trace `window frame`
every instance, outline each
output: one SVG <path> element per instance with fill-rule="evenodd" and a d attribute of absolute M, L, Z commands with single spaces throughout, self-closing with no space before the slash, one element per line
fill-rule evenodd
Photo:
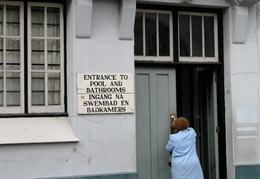
<path fill-rule="evenodd" d="M 173 15 L 172 11 L 166 10 L 162 10 L 144 9 L 138 9 L 137 8 L 136 13 L 143 13 L 143 35 L 143 54 L 145 55 L 135 55 L 134 57 L 135 61 L 165 61 L 167 62 L 172 61 L 173 57 L 173 22 L 172 24 L 173 19 Z M 146 50 L 145 26 L 145 13 L 155 13 L 156 15 L 156 36 L 157 42 L 156 47 L 158 54 L 157 52 L 157 56 L 146 56 L 145 54 Z M 159 29 L 158 20 L 158 14 L 169 14 L 169 41 L 170 45 L 169 50 L 169 56 L 159 56 L 159 38 L 158 27 Z"/>
<path fill-rule="evenodd" d="M 1 116 L 17 115 L 22 116 L 37 114 L 45 115 L 49 116 L 66 115 L 66 102 L 65 98 L 66 90 L 66 74 L 65 67 L 66 69 L 65 52 L 65 16 L 64 12 L 65 6 L 64 2 L 29 2 L 23 1 L 19 2 L 15 1 L 1 1 L 0 4 L 4 6 L 9 5 L 19 5 L 20 7 L 20 65 L 20 101 L 20 106 L 11 107 L 7 106 L 0 107 L 0 112 Z M 59 93 L 60 101 L 60 105 L 48 105 L 45 100 L 45 106 L 32 106 L 31 101 L 31 54 L 31 27 L 30 19 L 31 15 L 30 6 L 38 6 L 46 8 L 49 7 L 59 7 L 60 11 L 60 33 L 59 37 L 55 37 L 51 39 L 60 39 L 60 69 L 58 70 L 60 75 L 60 95 Z M 6 98 L 6 91 L 5 93 L 6 85 L 6 80 L 4 79 L 3 88 L 4 88 L 3 97 Z M 5 68 L 2 70 L 0 72 L 6 73 L 8 72 Z M 48 92 L 47 86 L 45 84 L 45 93 Z M 6 40 L 6 34 L 3 34 L 2 37 Z M 6 14 L 4 13 L 4 19 L 6 22 Z M 57 72 L 57 70 L 48 70 L 52 72 Z M 47 53 L 46 44 L 45 46 L 45 54 Z M 3 63 L 7 60 L 4 56 Z M 6 31 L 6 25 L 2 28 Z M 6 101 L 4 98 L 4 105 Z M 50 39 L 49 37 L 44 39 Z M 45 98 L 49 97 L 45 95 Z M 47 56 L 45 56 L 46 61 Z M 48 78 L 45 79 L 48 80 Z"/>
<path fill-rule="evenodd" d="M 219 62 L 219 58 L 218 53 L 219 55 L 218 42 L 218 18 L 217 13 L 196 12 L 188 11 L 178 11 L 178 52 L 179 56 L 178 58 L 180 62 Z M 190 30 L 190 57 L 184 56 L 180 56 L 180 44 L 179 19 L 179 15 L 187 15 L 192 16 L 192 15 L 204 17 L 206 16 L 209 17 L 214 17 L 214 44 L 215 52 L 214 50 L 215 56 L 213 57 L 205 57 L 205 50 L 204 43 L 205 37 L 203 34 L 204 30 L 204 26 L 203 24 L 202 30 L 202 52 L 203 56 L 201 57 L 193 57 L 192 54 L 192 31 L 191 33 L 192 29 L 191 27 Z M 204 18 L 202 18 L 202 25 L 203 23 L 204 22 Z M 190 28 L 192 21 L 190 19 Z"/>
<path fill-rule="evenodd" d="M 42 111 L 46 111 L 43 113 L 49 113 L 64 112 L 65 105 L 64 104 L 64 79 L 64 70 L 65 72 L 64 65 L 64 22 L 63 15 L 64 13 L 62 4 L 52 3 L 45 3 L 29 2 L 27 6 L 28 10 L 27 9 L 28 15 L 27 21 L 28 31 L 27 29 L 28 37 L 28 46 L 27 44 L 28 50 L 28 78 L 27 76 L 28 82 L 28 113 L 42 113 Z M 58 40 L 60 40 L 60 56 L 61 54 L 60 61 L 60 70 L 51 71 L 53 72 L 57 71 L 60 72 L 60 82 L 61 80 L 60 87 L 60 101 L 61 105 L 52 106 L 54 105 L 48 105 L 48 100 L 47 91 L 48 93 L 47 85 L 48 81 L 47 72 L 49 70 L 31 70 L 31 59 L 32 61 L 31 54 L 31 40 L 33 39 L 42 39 L 46 41 L 49 39 Z M 45 30 L 44 37 L 32 37 L 31 34 L 31 27 L 30 29 L 31 21 L 31 9 L 29 9 L 33 6 L 37 6 L 44 7 L 44 14 L 45 16 L 44 29 L 48 29 L 47 28 L 47 22 L 46 11 L 47 7 L 59 7 L 61 12 L 60 19 L 60 36 L 58 37 L 47 37 L 47 31 Z M 45 71 L 45 106 L 32 106 L 31 102 L 32 97 L 31 88 L 32 84 L 31 83 L 31 72 L 33 71 L 37 72 L 41 71 Z M 45 46 L 44 51 L 45 55 L 45 66 L 47 63 L 47 44 L 45 41 Z"/>
<path fill-rule="evenodd" d="M 25 108 L 24 103 L 24 97 L 25 99 L 24 90 L 24 64 L 25 66 L 24 59 L 24 22 L 23 18 L 24 10 L 24 3 L 22 2 L 14 2 L 2 1 L 1 4 L 4 7 L 3 12 L 3 35 L 0 36 L 2 36 L 4 40 L 3 51 L 3 62 L 4 62 L 3 66 L 3 70 L 0 70 L 4 73 L 3 82 L 3 107 L 0 107 L 0 112 L 3 113 L 7 114 L 12 113 L 23 113 Z M 20 74 L 20 106 L 6 106 L 7 101 L 6 98 L 6 88 L 7 84 L 6 79 L 6 73 L 8 73 L 9 72 L 19 72 Z M 19 38 L 20 40 L 20 70 L 6 70 L 6 39 L 11 38 Z M 6 35 L 6 6 L 8 5 L 16 5 L 20 7 L 20 35 L 18 36 L 10 36 Z"/>
<path fill-rule="evenodd" d="M 168 11 L 172 12 L 172 24 L 170 24 L 172 27 L 173 39 L 172 37 L 173 43 L 172 47 L 173 49 L 173 55 L 172 59 L 165 61 L 158 59 L 153 59 L 147 60 L 143 57 L 140 57 L 134 54 L 134 58 L 136 63 L 143 63 L 143 62 L 152 64 L 156 63 L 165 64 L 179 64 L 177 63 L 186 64 L 199 64 L 197 65 L 206 64 L 219 64 L 223 63 L 223 39 L 222 41 L 223 33 L 223 26 L 221 22 L 222 16 L 222 9 L 214 9 L 194 7 L 174 6 L 155 5 L 141 4 L 137 4 L 137 10 L 152 11 Z M 179 26 L 179 12 L 186 12 L 196 14 L 201 14 L 206 15 L 204 14 L 214 15 L 214 31 L 215 35 L 214 37 L 214 41 L 215 47 L 214 45 L 215 53 L 214 51 L 215 56 L 207 58 L 203 57 L 192 57 L 188 58 L 184 57 L 180 57 Z"/>

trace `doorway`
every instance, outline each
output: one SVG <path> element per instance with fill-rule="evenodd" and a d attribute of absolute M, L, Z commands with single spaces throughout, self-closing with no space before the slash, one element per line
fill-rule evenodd
<path fill-rule="evenodd" d="M 183 116 L 190 120 L 191 127 L 193 127 L 197 133 L 197 152 L 200 159 L 204 174 L 205 179 L 219 179 L 219 168 L 218 133 L 217 98 L 216 69 L 212 68 L 182 67 L 176 68 L 142 68 L 136 67 L 136 98 L 137 142 L 137 168 L 139 179 L 171 179 L 170 169 L 166 162 L 168 153 L 164 148 L 168 140 L 170 132 L 170 113 L 177 113 L 177 117 Z"/>
<path fill-rule="evenodd" d="M 178 112 L 178 116 L 184 116 L 190 120 L 191 127 L 193 127 L 197 133 L 196 143 L 197 149 L 197 153 L 201 163 L 205 179 L 219 179 L 219 153 L 218 148 L 219 142 L 218 138 L 219 128 L 218 124 L 217 85 L 217 71 L 215 68 L 201 67 L 185 67 L 177 70 L 177 87 L 178 100 L 177 106 Z"/>

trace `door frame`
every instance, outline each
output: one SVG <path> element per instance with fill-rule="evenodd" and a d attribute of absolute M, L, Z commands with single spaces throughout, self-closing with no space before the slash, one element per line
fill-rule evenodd
<path fill-rule="evenodd" d="M 176 62 L 170 63 L 165 63 L 147 62 L 143 62 L 135 61 L 135 67 L 146 67 L 175 68 L 176 70 L 176 75 L 177 97 L 177 114 L 179 114 L 182 109 L 181 105 L 182 101 L 179 94 L 181 93 L 179 88 L 177 87 L 181 85 L 181 83 L 182 83 L 178 76 L 178 70 L 179 70 L 185 67 L 189 67 L 193 68 L 202 67 L 215 68 L 217 77 L 216 76 L 217 90 L 217 114 L 218 118 L 217 123 L 219 127 L 220 132 L 218 134 L 218 145 L 219 173 L 219 178 L 222 179 L 227 179 L 226 150 L 226 137 L 225 120 L 225 116 L 224 83 L 224 69 L 223 64 L 219 63 L 206 64 L 188 63 L 180 63 Z M 195 94 L 191 94 L 189 95 L 193 95 Z"/>

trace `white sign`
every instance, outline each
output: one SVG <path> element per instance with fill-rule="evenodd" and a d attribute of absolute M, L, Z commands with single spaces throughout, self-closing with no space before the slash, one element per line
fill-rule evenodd
<path fill-rule="evenodd" d="M 112 113 L 134 113 L 134 95 L 133 74 L 106 74 L 108 73 L 100 74 L 95 74 L 77 73 L 77 83 L 78 105 L 78 114 L 89 114 Z"/>

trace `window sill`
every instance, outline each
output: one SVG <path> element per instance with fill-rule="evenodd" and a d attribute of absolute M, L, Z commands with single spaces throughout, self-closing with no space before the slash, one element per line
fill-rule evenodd
<path fill-rule="evenodd" d="M 0 118 L 0 129 L 1 133 L 0 138 L 0 145 L 13 144 L 22 144 L 43 143 L 48 143 L 71 142 L 77 142 L 80 140 L 75 137 L 70 121 L 68 117 L 43 117 L 39 118 Z"/>

